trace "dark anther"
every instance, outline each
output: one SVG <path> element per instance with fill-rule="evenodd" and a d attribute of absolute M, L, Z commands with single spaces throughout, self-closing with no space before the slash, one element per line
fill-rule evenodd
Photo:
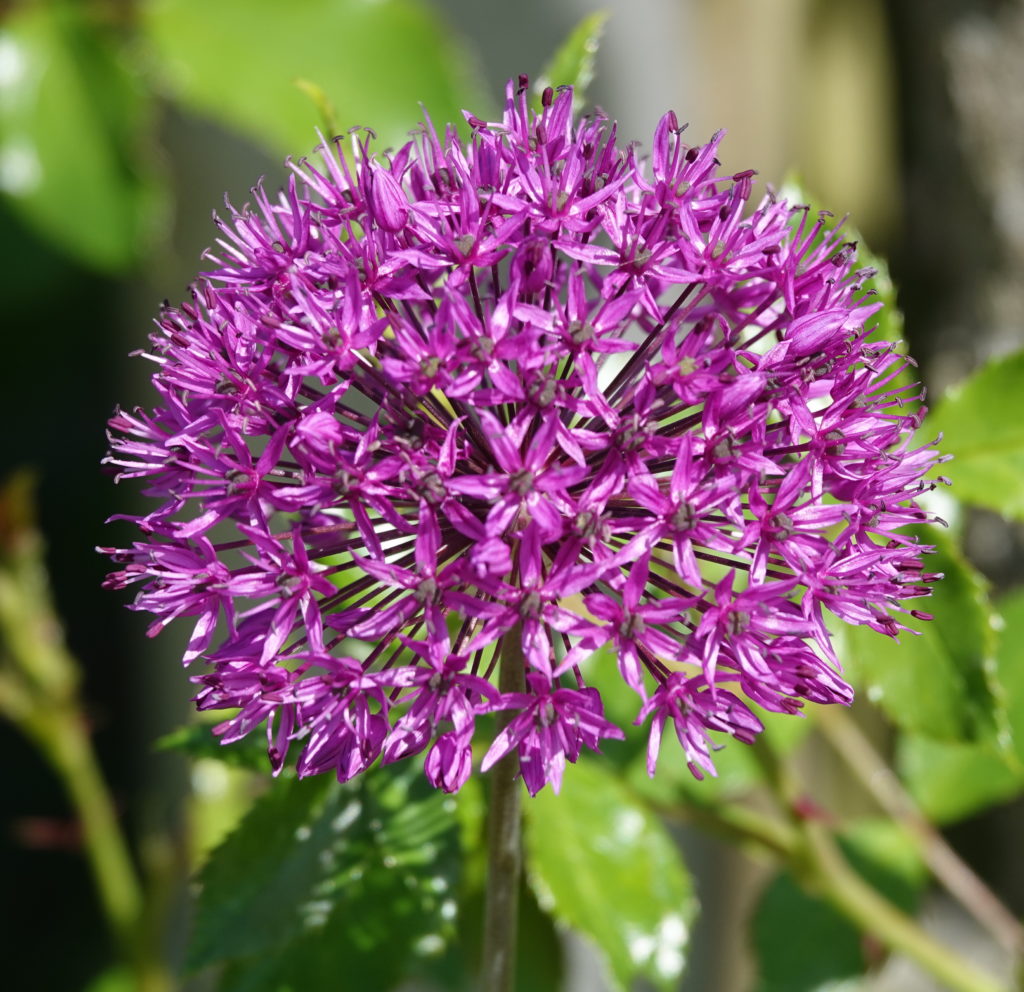
<path fill-rule="evenodd" d="M 733 450 L 731 438 L 726 438 L 716 443 L 712 450 L 712 455 L 714 459 L 720 461 L 730 459 L 733 455 Z"/>
<path fill-rule="evenodd" d="M 233 495 L 243 492 L 251 488 L 252 484 L 252 480 L 248 472 L 237 469 L 229 471 L 226 475 L 227 486 L 226 490 L 228 494 Z"/>
<path fill-rule="evenodd" d="M 671 517 L 669 522 L 671 527 L 675 530 L 680 531 L 687 531 L 691 529 L 697 520 L 697 515 L 693 506 L 688 502 L 683 502 L 676 508 Z"/>
<path fill-rule="evenodd" d="M 726 629 L 729 635 L 734 637 L 744 632 L 748 627 L 751 619 L 749 614 L 739 611 L 733 611 L 729 613 L 726 625 Z"/>
<path fill-rule="evenodd" d="M 538 708 L 537 715 L 537 723 L 542 727 L 547 727 L 556 722 L 557 714 L 553 704 L 549 698 Z"/>
<path fill-rule="evenodd" d="M 443 479 L 436 471 L 428 471 L 417 482 L 416 490 L 428 505 L 437 506 L 443 503 L 447 494 Z"/>
<path fill-rule="evenodd" d="M 441 363 L 440 357 L 432 355 L 421 359 L 419 366 L 420 372 L 425 378 L 432 379 L 437 376 L 440 369 Z"/>
<path fill-rule="evenodd" d="M 618 628 L 620 636 L 626 639 L 634 639 L 645 632 L 646 625 L 642 617 L 634 614 L 627 614 Z"/>
<path fill-rule="evenodd" d="M 530 400 L 542 408 L 550 406 L 556 398 L 557 392 L 557 380 L 551 377 L 541 375 L 533 379 L 529 384 L 527 390 Z"/>
<path fill-rule="evenodd" d="M 414 593 L 414 597 L 418 603 L 422 604 L 435 603 L 438 601 L 440 589 L 435 579 L 431 577 L 427 577 L 420 581 L 416 587 Z"/>
<path fill-rule="evenodd" d="M 606 527 L 601 515 L 593 511 L 585 510 L 577 514 L 573 522 L 573 531 L 585 540 L 590 540 L 602 533 Z"/>
<path fill-rule="evenodd" d="M 514 493 L 520 496 L 524 496 L 532 491 L 534 477 L 532 472 L 526 469 L 522 469 L 511 475 L 509 482 L 509 490 Z"/>
<path fill-rule="evenodd" d="M 592 325 L 584 321 L 572 321 L 569 325 L 570 338 L 574 345 L 580 346 L 593 339 L 594 335 L 594 329 Z"/>
<path fill-rule="evenodd" d="M 774 513 L 772 520 L 774 525 L 770 530 L 778 540 L 785 540 L 792 536 L 794 529 L 794 523 L 791 517 L 783 512 Z"/>
<path fill-rule="evenodd" d="M 495 343 L 491 337 L 487 336 L 482 336 L 473 340 L 470 345 L 470 354 L 479 361 L 489 363 L 493 355 Z"/>
<path fill-rule="evenodd" d="M 618 446 L 623 452 L 633 452 L 641 449 L 647 442 L 649 435 L 645 425 L 635 414 L 630 420 L 622 425 L 615 433 L 615 439 Z"/>
<path fill-rule="evenodd" d="M 435 187 L 438 192 L 444 192 L 451 189 L 453 185 L 451 171 L 446 167 L 442 166 L 436 170 L 432 177 Z"/>

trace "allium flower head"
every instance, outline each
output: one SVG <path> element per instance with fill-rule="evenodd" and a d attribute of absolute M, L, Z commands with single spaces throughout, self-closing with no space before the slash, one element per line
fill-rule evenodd
<path fill-rule="evenodd" d="M 566 762 L 624 732 L 605 717 L 599 690 L 587 685 L 589 656 L 608 644 L 637 700 L 638 723 L 650 720 L 649 771 L 654 770 L 664 726 L 671 723 L 693 773 L 713 772 L 709 730 L 751 742 L 762 728 L 749 704 L 794 713 L 805 701 L 849 703 L 825 616 L 896 635 L 901 601 L 930 592 L 918 545 L 899 528 L 926 518 L 915 502 L 937 455 L 910 442 L 920 414 L 906 413 L 896 345 L 868 341 L 879 304 L 864 290 L 852 247 L 801 208 L 769 196 L 751 209 L 752 171 L 721 176 L 717 135 L 704 145 L 687 145 L 673 113 L 661 118 L 649 159 L 617 141 L 615 125 L 598 115 L 573 121 L 571 90 L 546 91 L 539 114 L 528 109 L 525 79 L 509 85 L 503 121 L 487 124 L 468 114 L 469 140 L 427 124 L 398 152 L 374 154 L 365 132 L 321 146 L 318 159 L 294 164 L 288 189 L 230 214 L 189 303 L 163 310 L 153 342 L 157 409 L 114 415 L 109 460 L 124 478 L 141 478 L 159 506 L 136 522 L 144 537 L 129 549 L 106 549 L 120 565 L 108 585 L 142 584 L 133 607 L 154 614 L 153 634 L 179 616 L 195 622 L 185 661 L 203 660 L 198 707 L 236 711 L 215 730 L 228 743 L 265 724 L 273 769 L 297 750 L 297 772 L 350 778 L 370 766 L 423 752 L 431 783 L 455 792 L 471 773 L 474 726 L 481 714 L 508 711 L 482 768 L 515 751 L 529 791 L 560 784 Z M 524 668 L 519 691 L 500 691 L 494 673 L 501 656 Z"/>

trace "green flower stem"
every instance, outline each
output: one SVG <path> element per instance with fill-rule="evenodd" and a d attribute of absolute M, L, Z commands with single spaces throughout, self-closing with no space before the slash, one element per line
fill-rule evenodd
<path fill-rule="evenodd" d="M 922 857 L 939 883 L 1010 953 L 1019 956 L 1024 952 L 1024 927 L 985 884 L 956 853 L 918 809 L 897 776 L 874 747 L 850 713 L 843 706 L 818 707 L 815 717 L 816 726 L 882 809 L 892 818 L 902 823 L 917 842 Z"/>
<path fill-rule="evenodd" d="M 81 713 L 67 705 L 45 711 L 38 709 L 22 726 L 57 773 L 75 809 L 82 827 L 84 847 L 106 918 L 127 960 L 134 970 L 140 990 L 159 992 L 170 987 L 162 967 L 149 965 L 139 946 L 143 904 L 141 889 L 111 799 L 101 775 Z"/>
<path fill-rule="evenodd" d="M 787 860 L 792 857 L 797 845 L 797 834 L 788 824 L 735 802 L 725 803 L 718 805 L 689 803 L 682 807 L 648 801 L 650 808 L 665 820 L 683 825 L 694 824 L 727 840 L 741 848 L 768 853 L 780 860 Z M 638 802 L 645 802 L 643 798 L 635 793 Z"/>
<path fill-rule="evenodd" d="M 42 563 L 42 542 L 32 520 L 29 479 L 22 475 L 0 490 L 0 716 L 7 718 L 35 744 L 57 774 L 73 806 L 82 829 L 85 851 L 106 919 L 141 992 L 166 992 L 172 987 L 164 965 L 144 927 L 142 889 L 111 799 L 96 759 L 78 689 L 81 668 L 66 649 L 58 617 L 52 605 L 46 573 Z"/>
<path fill-rule="evenodd" d="M 787 861 L 789 869 L 808 891 L 828 902 L 863 932 L 872 935 L 891 950 L 904 953 L 953 992 L 1009 992 L 1006 988 L 931 936 L 911 917 L 895 906 L 860 877 L 843 855 L 830 829 L 822 819 L 808 816 L 806 804 L 801 802 L 801 788 L 786 766 L 763 738 L 752 747 L 766 775 L 766 781 L 787 814 L 796 833 L 796 841 Z"/>
<path fill-rule="evenodd" d="M 863 932 L 873 935 L 892 950 L 903 952 L 954 992 L 1007 992 L 1004 986 L 988 975 L 978 970 L 963 958 L 935 939 L 862 879 L 849 865 L 828 829 L 820 821 L 804 820 L 800 831 L 801 841 L 793 869 L 809 889 L 831 904 Z"/>
<path fill-rule="evenodd" d="M 788 829 L 732 802 L 714 807 L 688 807 L 676 815 L 710 829 L 734 842 L 759 847 L 777 856 L 808 891 L 830 904 L 862 932 L 871 934 L 890 950 L 904 953 L 954 992 L 1009 992 L 1006 988 L 939 942 L 867 883 L 850 867 L 827 826 L 819 821 L 808 820 L 794 808 L 792 812 L 793 830 Z"/>
<path fill-rule="evenodd" d="M 516 779 L 519 766 L 517 754 L 514 750 L 496 763 L 490 773 L 490 804 L 488 816 L 488 864 L 484 927 L 482 992 L 512 992 L 517 938 L 518 902 L 522 860 L 520 793 L 522 786 Z M 525 662 L 521 645 L 521 627 L 517 623 L 503 638 L 500 648 L 499 688 L 504 693 L 525 691 Z M 498 728 L 503 729 L 511 719 L 511 713 L 499 713 Z"/>

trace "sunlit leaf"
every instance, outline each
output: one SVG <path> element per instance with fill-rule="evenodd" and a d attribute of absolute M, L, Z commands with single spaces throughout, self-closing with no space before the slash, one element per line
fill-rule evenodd
<path fill-rule="evenodd" d="M 1024 785 L 1024 778 L 1010 767 L 1005 756 L 993 746 L 975 745 L 939 741 L 920 735 L 905 735 L 898 745 L 898 768 L 918 806 L 928 818 L 937 823 L 954 822 L 1001 800 L 1007 800 L 1019 793 Z"/>
<path fill-rule="evenodd" d="M 526 804 L 527 873 L 541 906 L 591 940 L 617 988 L 626 989 L 634 978 L 642 976 L 657 989 L 674 989 L 685 964 L 690 931 L 697 908 L 690 878 L 676 847 L 658 820 L 629 794 L 603 763 L 583 761 L 567 770 L 560 796 L 547 788 Z"/>
<path fill-rule="evenodd" d="M 897 641 L 863 627 L 848 628 L 843 635 L 843 657 L 853 678 L 899 727 L 945 741 L 970 741 L 996 737 L 1005 719 L 1003 694 L 995 667 L 997 617 L 989 601 L 985 579 L 972 568 L 945 533 L 935 528 L 919 530 L 922 543 L 936 546 L 936 553 L 925 560 L 926 570 L 944 573 L 930 598 L 909 601 L 907 605 L 935 615 L 933 620 L 918 621 L 906 615 L 903 619 L 921 634 L 902 632 Z"/>
<path fill-rule="evenodd" d="M 297 0 L 291 3 L 265 0 L 155 0 L 142 6 L 142 25 L 158 56 L 169 93 L 196 111 L 247 135 L 280 154 L 305 155 L 316 143 L 315 128 L 323 126 L 323 107 L 332 106 L 340 129 L 369 125 L 381 137 L 380 149 L 401 142 L 421 118 L 420 102 L 439 126 L 450 121 L 462 122 L 461 110 L 469 107 L 479 115 L 491 110 L 462 45 L 431 7 L 416 0 Z M 321 96 L 314 102 L 307 96 L 311 89 Z"/>
<path fill-rule="evenodd" d="M 898 753 L 900 771 L 910 791 L 925 814 L 936 822 L 951 822 L 975 812 L 995 802 L 1008 800 L 1024 790 L 1024 590 L 1017 590 L 997 603 L 1003 625 L 996 657 L 997 676 L 1004 694 L 1007 740 L 968 744 L 940 742 L 918 735 L 905 735 L 900 741 Z"/>
<path fill-rule="evenodd" d="M 357 782 L 343 787 L 325 776 L 303 781 L 276 782 L 211 859 L 199 877 L 202 886 L 189 958 L 193 967 L 231 960 L 220 987 L 229 991 L 319 988 L 325 975 L 337 976 L 336 989 L 386 988 L 404 975 L 426 972 L 450 949 L 457 913 L 458 833 L 453 799 L 433 790 L 412 762 L 363 774 Z"/>
<path fill-rule="evenodd" d="M 45 237 L 87 265 L 104 270 L 120 270 L 136 262 L 155 238 L 164 209 L 164 194 L 151 167 L 147 141 L 150 135 L 152 107 L 145 91 L 124 55 L 104 29 L 91 19 L 90 5 L 68 3 L 21 4 L 0 23 L 0 189 L 17 213 Z"/>
<path fill-rule="evenodd" d="M 234 767 L 245 768 L 257 771 L 267 771 L 269 767 L 265 735 L 254 733 L 226 747 L 213 732 L 209 722 L 198 722 L 188 724 L 161 736 L 154 742 L 153 749 L 161 751 L 165 750 L 181 752 L 193 760 L 210 759 L 218 760 Z M 219 720 L 222 714 L 217 714 Z"/>
<path fill-rule="evenodd" d="M 944 470 L 953 482 L 953 493 L 959 501 L 984 506 L 1013 519 L 1024 519 L 1024 389 L 1024 350 L 990 363 L 959 385 L 948 390 L 926 419 L 923 430 L 927 436 L 944 435 L 939 450 L 954 457 Z"/>
<path fill-rule="evenodd" d="M 609 15 L 602 10 L 585 16 L 557 50 L 536 81 L 535 91 L 539 94 L 547 87 L 570 85 L 574 86 L 573 103 L 578 108 L 584 104 L 587 90 L 594 77 L 595 63 L 601 37 Z"/>

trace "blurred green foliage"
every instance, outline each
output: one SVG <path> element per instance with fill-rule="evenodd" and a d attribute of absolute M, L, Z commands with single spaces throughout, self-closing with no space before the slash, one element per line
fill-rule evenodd
<path fill-rule="evenodd" d="M 167 210 L 167 193 L 154 162 L 155 103 L 138 67 L 117 29 L 97 16 L 92 5 L 68 2 L 19 4 L 0 26 L 0 190 L 23 218 L 79 260 L 105 271 L 123 270 L 135 263 L 153 244 Z"/>
<path fill-rule="evenodd" d="M 102 271 L 118 272 L 140 265 L 166 232 L 169 209 L 166 175 L 160 167 L 159 120 L 163 103 L 172 102 L 249 138 L 277 156 L 304 156 L 317 144 L 316 127 L 324 127 L 323 104 L 309 94 L 322 94 L 342 129 L 374 125 L 382 149 L 404 141 L 422 105 L 440 122 L 461 121 L 462 107 L 491 108 L 469 52 L 435 10 L 420 0 L 299 0 L 286 4 L 270 0 L 163 0 L 134 4 L 50 0 L 18 3 L 0 25 L 0 192 L 27 222 L 80 261 Z"/>
<path fill-rule="evenodd" d="M 302 156 L 314 146 L 316 127 L 374 125 L 383 149 L 404 139 L 423 104 L 438 125 L 460 120 L 462 107 L 492 112 L 471 55 L 434 8 L 419 0 L 155 0 L 138 3 L 17 2 L 0 24 L 0 195 L 38 235 L 97 271 L 125 273 L 152 257 L 166 233 L 170 204 L 159 144 L 161 114 L 168 105 L 205 117 L 278 155 Z M 475 781 L 456 800 L 432 792 L 409 764 L 375 770 L 348 787 L 324 780 L 274 782 L 210 856 L 203 869 L 189 962 L 213 975 L 220 992 L 314 990 L 331 974 L 331 988 L 386 989 L 412 976 L 450 990 L 472 988 L 481 893 L 484 797 Z M 546 790 L 528 806 L 526 851 L 529 892 L 522 903 L 520 988 L 555 990 L 564 970 L 555 927 L 570 927 L 594 943 L 613 987 L 675 988 L 685 964 L 698 901 L 689 871 L 657 813 L 670 810 L 728 824 L 730 807 L 766 792 L 771 766 L 735 743 L 717 757 L 719 778 L 695 783 L 667 742 L 657 779 L 646 779 L 644 746 L 636 738 L 570 770 L 559 797 Z M 841 652 L 856 682 L 892 722 L 899 773 L 922 813 L 937 823 L 951 823 L 1024 790 L 1024 593 L 1015 589 L 993 604 L 987 584 L 964 557 L 959 537 L 927 530 L 919 538 L 937 549 L 932 566 L 946 575 L 927 608 L 937 616 L 898 644 L 862 627 L 844 634 Z M 955 499 L 1018 520 L 1024 517 L 1024 351 L 994 362 L 944 397 L 920 429 L 922 444 L 943 433 Z M 859 932 L 782 873 L 766 888 L 752 927 L 763 992 L 799 992 L 862 974 L 869 965 Z M 910 912 L 925 881 L 916 849 L 901 826 L 867 815 L 839 825 L 849 858 L 860 874 Z M 549 61 L 536 87 L 574 83 L 582 101 L 606 15 L 585 18 Z M 237 746 L 225 755 L 204 728 L 177 733 L 165 743 L 204 761 L 262 768 L 260 747 Z M 885 303 L 877 335 L 897 340 L 903 326 L 886 266 L 861 247 L 866 289 Z M 620 722 L 636 708 L 606 652 L 589 662 L 611 718 Z M 783 762 L 809 738 L 814 722 L 765 715 L 767 741 Z M 129 972 L 115 968 L 96 979 L 90 992 L 132 988 Z M 238 790 L 218 800 L 237 819 Z"/>

